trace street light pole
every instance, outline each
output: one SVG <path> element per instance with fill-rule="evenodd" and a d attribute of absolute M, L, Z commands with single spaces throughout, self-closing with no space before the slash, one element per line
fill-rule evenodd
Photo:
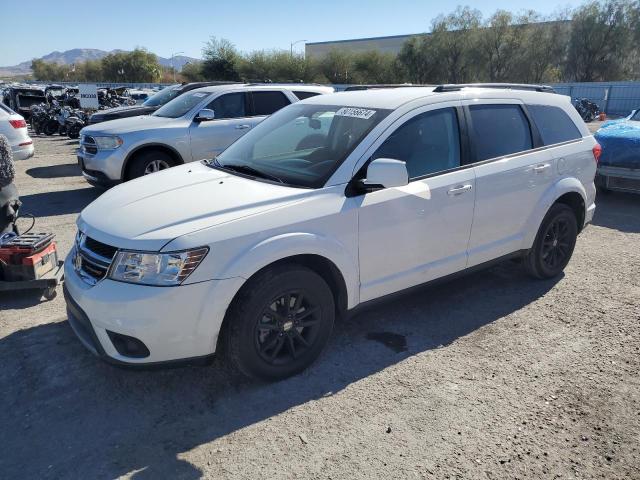
<path fill-rule="evenodd" d="M 180 54 L 184 54 L 184 52 L 174 52 L 176 53 L 172 53 L 170 58 L 171 62 L 171 66 L 173 71 L 173 80 L 175 84 L 176 82 L 176 70 L 174 66 L 173 60 L 175 56 Z"/>
<path fill-rule="evenodd" d="M 294 45 L 295 45 L 302 42 L 307 42 L 306 38 L 301 40 L 298 40 L 290 43 L 290 56 L 293 57 L 293 49 Z"/>

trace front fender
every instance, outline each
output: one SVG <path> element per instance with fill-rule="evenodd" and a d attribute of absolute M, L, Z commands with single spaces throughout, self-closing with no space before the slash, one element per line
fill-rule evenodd
<path fill-rule="evenodd" d="M 555 182 L 547 189 L 534 209 L 527 222 L 528 228 L 523 241 L 523 249 L 530 249 L 533 245 L 536 235 L 545 216 L 551 206 L 563 195 L 574 192 L 580 194 L 583 200 L 585 207 L 585 219 L 586 217 L 586 209 L 588 205 L 586 191 L 583 185 L 578 179 L 570 177 L 565 177 Z"/>
<path fill-rule="evenodd" d="M 261 269 L 275 262 L 297 255 L 315 255 L 323 257 L 332 262 L 342 275 L 346 285 L 347 293 L 347 307 L 351 308 L 359 303 L 359 276 L 357 263 L 347 247 L 335 239 L 317 233 L 299 232 L 278 235 L 265 239 L 250 247 L 239 252 L 222 267 L 220 278 L 229 278 L 240 277 L 248 279 Z"/>

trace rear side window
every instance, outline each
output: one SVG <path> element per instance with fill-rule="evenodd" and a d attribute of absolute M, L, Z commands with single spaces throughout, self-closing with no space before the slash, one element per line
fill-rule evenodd
<path fill-rule="evenodd" d="M 294 95 L 300 100 L 304 100 L 305 99 L 319 95 L 321 94 L 317 92 L 303 91 L 293 91 Z"/>
<path fill-rule="evenodd" d="M 528 109 L 540 133 L 544 145 L 551 145 L 582 138 L 582 135 L 571 119 L 561 108 L 551 106 L 537 105 L 528 105 Z"/>
<path fill-rule="evenodd" d="M 481 161 L 524 151 L 532 149 L 532 140 L 530 126 L 521 108 L 517 105 L 509 105 L 495 104 L 493 105 L 474 105 L 469 107 L 472 123 L 472 139 L 476 154 L 476 161 Z"/>
<path fill-rule="evenodd" d="M 257 116 L 270 115 L 276 111 L 290 104 L 290 102 L 286 96 L 282 92 L 276 91 L 262 91 L 258 92 L 254 91 L 252 94 L 254 110 L 253 115 Z"/>
<path fill-rule="evenodd" d="M 247 116 L 245 106 L 245 94 L 240 92 L 232 93 L 222 95 L 213 100 L 206 108 L 213 110 L 215 115 L 216 120 L 224 119 L 239 118 Z"/>

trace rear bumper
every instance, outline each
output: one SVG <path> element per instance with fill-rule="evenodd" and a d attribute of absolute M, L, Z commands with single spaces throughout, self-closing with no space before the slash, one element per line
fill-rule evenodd
<path fill-rule="evenodd" d="M 14 160 L 25 160 L 32 157 L 34 155 L 35 151 L 33 143 L 23 146 L 16 146 L 12 147 L 12 152 Z M 29 142 L 30 140 L 24 140 Z"/>
<path fill-rule="evenodd" d="M 596 180 L 596 186 L 611 190 L 640 193 L 640 169 L 609 166 L 599 166 L 597 171 Z"/>

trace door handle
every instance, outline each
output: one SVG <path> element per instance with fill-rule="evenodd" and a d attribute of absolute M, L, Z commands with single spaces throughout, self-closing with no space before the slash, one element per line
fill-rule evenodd
<path fill-rule="evenodd" d="M 455 196 L 460 195 L 468 191 L 472 190 L 472 185 L 470 184 L 465 184 L 463 185 L 459 185 L 447 191 L 447 194 L 451 196 Z"/>
<path fill-rule="evenodd" d="M 536 173 L 541 173 L 543 172 L 550 167 L 550 164 L 546 163 L 545 164 L 541 164 L 537 165 L 533 168 L 533 171 Z"/>
<path fill-rule="evenodd" d="M 249 129 L 250 127 L 250 125 L 246 124 L 242 124 L 240 125 L 236 125 L 235 128 L 240 130 Z"/>

